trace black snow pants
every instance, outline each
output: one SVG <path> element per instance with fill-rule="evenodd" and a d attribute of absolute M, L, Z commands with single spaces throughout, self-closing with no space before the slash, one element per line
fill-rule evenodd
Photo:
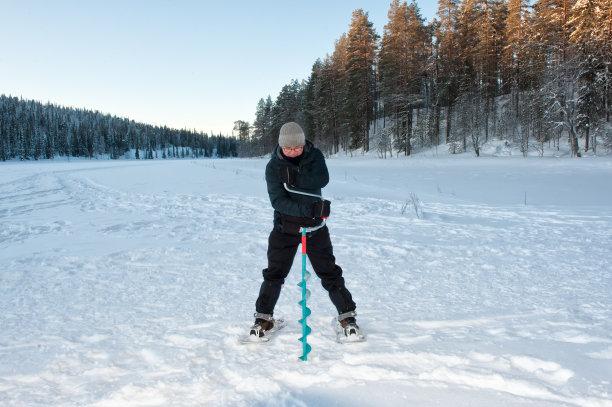
<path fill-rule="evenodd" d="M 270 234 L 267 254 L 268 260 L 268 267 L 263 270 L 263 281 L 256 304 L 257 313 L 272 314 L 277 301 L 280 295 L 281 289 L 290 270 L 302 238 L 301 234 L 286 234 L 275 229 Z M 351 294 L 345 286 L 342 270 L 335 262 L 332 245 L 327 227 L 323 227 L 307 237 L 307 255 L 315 272 L 320 279 L 324 289 L 328 291 L 331 300 L 339 314 L 355 310 L 356 306 L 352 299 Z"/>

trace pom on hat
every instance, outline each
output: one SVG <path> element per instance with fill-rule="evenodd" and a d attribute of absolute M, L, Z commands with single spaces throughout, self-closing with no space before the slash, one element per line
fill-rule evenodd
<path fill-rule="evenodd" d="M 303 131 L 301 127 L 297 123 L 293 122 L 288 122 L 281 127 L 278 142 L 281 147 L 300 146 L 305 146 L 305 136 Z"/>

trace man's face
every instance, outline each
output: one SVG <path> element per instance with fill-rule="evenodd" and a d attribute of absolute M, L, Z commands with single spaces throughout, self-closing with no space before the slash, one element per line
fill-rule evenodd
<path fill-rule="evenodd" d="M 282 150 L 284 155 L 289 158 L 293 158 L 297 157 L 301 155 L 303 151 L 303 146 L 290 146 L 286 147 L 282 147 Z"/>

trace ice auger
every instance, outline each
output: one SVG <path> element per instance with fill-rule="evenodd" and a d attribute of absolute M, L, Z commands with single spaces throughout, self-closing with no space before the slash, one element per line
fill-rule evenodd
<path fill-rule="evenodd" d="M 307 317 L 311 314 L 311 310 L 307 306 L 307 300 L 310 296 L 310 290 L 307 289 L 307 282 L 311 274 L 306 269 L 306 259 L 307 251 L 306 246 L 307 238 L 307 234 L 317 230 L 325 226 L 326 218 L 322 218 L 321 224 L 313 227 L 301 227 L 300 230 L 302 238 L 301 244 L 302 246 L 302 280 L 298 285 L 302 291 L 302 298 L 299 302 L 302 309 L 302 318 L 298 321 L 302 326 L 302 337 L 298 339 L 303 343 L 303 355 L 298 358 L 303 361 L 307 361 L 307 355 L 311 352 L 311 347 L 307 342 L 307 336 L 312 332 L 311 328 L 307 325 Z M 323 200 L 322 196 L 291 189 L 285 184 L 283 185 L 288 192 L 319 198 Z"/>

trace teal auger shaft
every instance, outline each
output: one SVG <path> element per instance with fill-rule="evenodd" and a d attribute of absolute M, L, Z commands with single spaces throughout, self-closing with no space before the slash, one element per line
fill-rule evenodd
<path fill-rule="evenodd" d="M 298 286 L 300 286 L 302 290 L 302 298 L 299 303 L 302 308 L 302 319 L 299 321 L 302 325 L 302 336 L 299 340 L 303 343 L 303 355 L 298 358 L 304 361 L 307 361 L 307 355 L 311 352 L 311 347 L 307 342 L 307 336 L 311 333 L 311 329 L 307 324 L 307 317 L 311 314 L 311 310 L 307 306 L 307 300 L 310 296 L 310 292 L 307 288 L 307 281 L 310 275 L 306 269 L 306 242 L 307 238 L 305 229 L 303 227 L 302 232 L 302 279 Z"/>
<path fill-rule="evenodd" d="M 307 233 L 310 233 L 322 228 L 326 225 L 326 217 L 323 217 L 321 223 L 317 226 L 307 228 L 303 227 L 301 228 L 302 240 L 302 281 L 298 284 L 302 289 L 302 299 L 299 303 L 302 308 L 302 319 L 298 321 L 302 324 L 302 336 L 299 340 L 303 343 L 303 355 L 298 358 L 306 362 L 308 353 L 311 351 L 311 346 L 307 344 L 307 337 L 312 331 L 310 327 L 306 324 L 307 318 L 311 313 L 311 311 L 307 306 L 307 300 L 310 296 L 310 292 L 307 288 L 306 283 L 311 274 L 306 271 L 306 247 Z M 288 192 L 303 195 L 319 198 L 319 199 L 323 200 L 323 196 L 292 189 L 284 182 L 284 187 Z"/>

